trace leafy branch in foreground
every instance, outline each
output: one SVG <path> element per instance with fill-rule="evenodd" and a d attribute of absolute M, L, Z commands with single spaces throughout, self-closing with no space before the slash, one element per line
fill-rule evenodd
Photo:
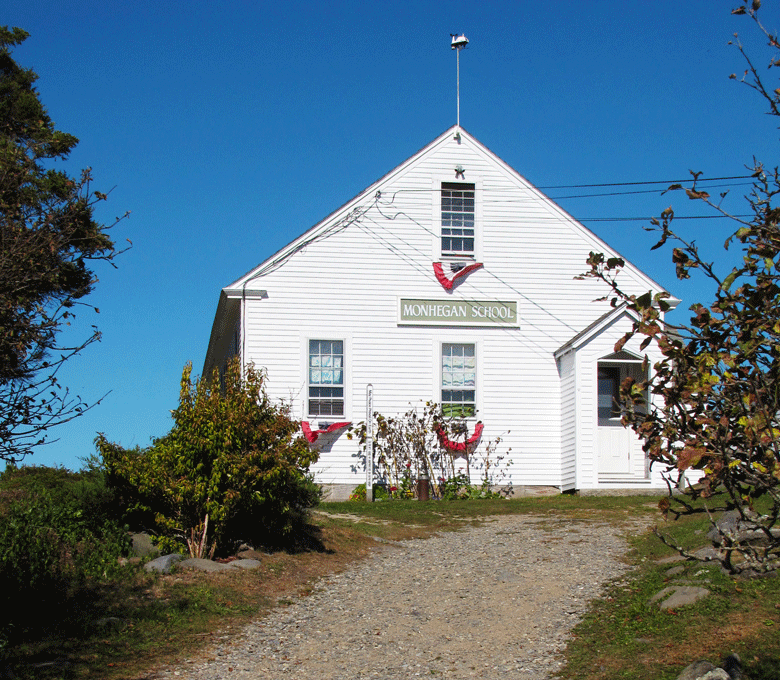
<path fill-rule="evenodd" d="M 625 304 L 639 315 L 632 331 L 615 345 L 618 351 L 632 335 L 644 336 L 642 347 L 656 341 L 663 355 L 648 380 L 635 382 L 630 378 L 620 386 L 625 406 L 623 425 L 630 425 L 643 441 L 644 449 L 652 463 L 664 465 L 671 476 L 690 470 L 701 471 L 698 483 L 684 487 L 683 504 L 686 496 L 721 499 L 738 514 L 738 525 L 728 528 L 710 518 L 717 531 L 718 561 L 731 573 L 767 572 L 780 568 L 780 310 L 780 209 L 777 205 L 780 183 L 777 166 L 772 170 L 753 159 L 753 189 L 747 198 L 753 218 L 745 220 L 728 213 L 722 206 L 723 193 L 717 202 L 697 185 L 701 173 L 693 173 L 692 187 L 684 189 L 689 199 L 701 201 L 737 222 L 737 228 L 724 244 L 726 249 L 736 244 L 742 249 L 742 263 L 723 275 L 701 255 L 695 242 L 672 230 L 674 211 L 668 207 L 648 230 L 661 232 L 654 249 L 673 243 L 672 257 L 678 279 L 688 279 L 694 269 L 716 285 L 715 300 L 708 306 L 696 303 L 691 308 L 693 315 L 687 325 L 672 326 L 663 322 L 663 314 L 669 307 L 667 293 L 630 295 L 621 290 L 617 276 L 624 262 L 592 252 L 588 262 L 591 268 L 584 276 L 600 279 L 610 287 L 613 305 Z M 768 89 L 738 40 L 736 45 L 747 61 L 746 83 L 767 101 L 770 115 L 780 116 L 780 89 Z M 758 2 L 751 7 L 742 6 L 733 12 L 750 16 L 765 36 L 772 51 L 769 68 L 780 67 L 780 42 L 759 23 Z M 656 397 L 654 409 L 643 409 L 645 390 Z M 670 482 L 670 498 L 661 503 L 666 512 L 677 497 Z M 678 183 L 669 190 L 684 190 Z"/>
<path fill-rule="evenodd" d="M 91 407 L 58 382 L 59 367 L 101 336 L 95 326 L 84 341 L 63 345 L 58 342 L 59 333 L 74 320 L 77 305 L 97 309 L 82 302 L 97 282 L 91 264 L 100 261 L 110 263 L 119 253 L 106 231 L 110 228 L 93 220 L 95 205 L 107 195 L 90 189 L 91 173 L 86 169 L 77 180 L 51 166 L 54 161 L 65 160 L 78 141 L 74 136 L 56 130 L 35 89 L 37 74 L 16 64 L 11 55 L 11 48 L 22 43 L 29 35 L 21 29 L 0 27 L 0 460 L 16 461 L 47 440 L 49 429 L 73 419 Z"/>

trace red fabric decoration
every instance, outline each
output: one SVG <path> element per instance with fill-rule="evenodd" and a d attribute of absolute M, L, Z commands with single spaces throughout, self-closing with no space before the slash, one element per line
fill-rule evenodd
<path fill-rule="evenodd" d="M 479 421 L 475 426 L 474 434 L 465 442 L 452 442 L 448 437 L 443 427 L 441 427 L 436 431 L 441 445 L 453 451 L 467 451 L 467 448 L 470 447 L 478 441 L 484 428 L 483 422 Z"/>
<path fill-rule="evenodd" d="M 455 273 L 451 279 L 444 274 L 442 263 L 436 262 L 432 264 L 437 279 L 445 290 L 450 290 L 453 288 L 455 280 L 465 276 L 475 270 L 483 267 L 483 263 L 475 263 L 467 266 Z"/>
<path fill-rule="evenodd" d="M 310 443 L 314 443 L 318 438 L 320 434 L 329 433 L 348 426 L 351 425 L 351 422 L 342 422 L 334 423 L 324 430 L 321 429 L 312 431 L 308 421 L 301 421 L 301 428 L 306 438 Z"/>

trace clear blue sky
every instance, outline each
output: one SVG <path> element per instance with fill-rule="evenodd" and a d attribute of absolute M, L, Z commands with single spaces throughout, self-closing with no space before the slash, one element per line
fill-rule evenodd
<path fill-rule="evenodd" d="M 66 165 L 74 173 L 91 165 L 97 190 L 114 189 L 97 216 L 106 223 L 129 209 L 132 215 L 112 233 L 118 242 L 131 239 L 134 247 L 117 261 L 118 269 L 102 267 L 92 301 L 102 312 L 82 314 L 72 331 L 83 336 L 97 322 L 104 338 L 63 370 L 63 381 L 89 402 L 111 391 L 99 407 L 55 432 L 60 441 L 41 448 L 25 462 L 79 468 L 79 459 L 94 452 L 93 440 L 98 430 L 125 446 L 146 445 L 169 430 L 182 367 L 189 360 L 200 373 L 220 290 L 297 236 L 455 123 L 455 53 L 449 49 L 450 33 L 465 33 L 471 42 L 461 56 L 461 125 L 538 187 L 681 179 L 693 168 L 710 177 L 742 175 L 754 155 L 776 165 L 778 132 L 755 93 L 727 77 L 745 70 L 739 53 L 727 44 L 736 30 L 763 69 L 768 51 L 748 18 L 729 15 L 737 0 L 652 1 L 448 2 L 146 2 L 30 0 L 5 3 L 1 23 L 26 29 L 32 36 L 13 53 L 18 62 L 37 71 L 40 96 L 57 126 L 82 140 Z M 631 218 L 658 214 L 672 202 L 680 216 L 704 214 L 703 207 L 679 194 L 642 193 L 558 200 L 563 207 L 688 304 L 709 294 L 706 287 L 676 283 L 668 250 L 648 252 L 654 240 L 638 220 L 589 221 L 593 218 Z M 729 225 L 714 220 L 684 223 L 686 231 L 718 258 Z M 550 197 L 626 191 L 631 187 L 600 189 L 544 189 Z M 775 0 L 761 9 L 767 28 L 777 31 L 780 18 Z M 744 214 L 745 186 L 733 186 L 726 203 Z"/>

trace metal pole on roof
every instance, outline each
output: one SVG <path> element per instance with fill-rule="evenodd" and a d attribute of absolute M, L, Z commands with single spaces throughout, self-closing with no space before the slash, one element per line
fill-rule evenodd
<path fill-rule="evenodd" d="M 457 126 L 460 127 L 460 108 L 459 85 L 459 56 L 460 52 L 469 42 L 465 35 L 458 36 L 455 34 L 451 34 L 452 41 L 451 42 L 451 49 L 456 50 L 457 76 Z"/>

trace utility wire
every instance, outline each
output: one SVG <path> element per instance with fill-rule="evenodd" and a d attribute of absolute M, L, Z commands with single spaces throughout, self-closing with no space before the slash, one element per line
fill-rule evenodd
<path fill-rule="evenodd" d="M 668 189 L 649 189 L 645 190 L 624 191 L 612 192 L 608 192 L 588 194 L 576 194 L 565 196 L 551 196 L 551 200 L 559 200 L 577 198 L 602 197 L 647 194 L 660 194 L 665 193 Z M 733 182 L 729 183 L 707 186 L 707 189 L 719 188 L 729 186 L 752 186 L 751 182 Z M 491 203 L 494 201 L 485 201 Z"/>
<path fill-rule="evenodd" d="M 736 218 L 741 219 L 750 218 L 754 215 L 715 215 L 693 216 L 681 216 L 675 215 L 673 220 L 695 220 L 718 219 L 732 219 Z M 607 218 L 574 218 L 580 222 L 601 222 L 624 221 L 649 221 L 654 218 L 648 217 L 611 217 Z"/>
<path fill-rule="evenodd" d="M 637 221 L 651 221 L 654 217 L 648 216 L 618 217 L 571 217 L 576 222 L 604 222 Z M 680 216 L 675 214 L 673 220 L 699 220 L 722 219 L 730 219 L 737 218 L 739 219 L 752 218 L 754 215 L 724 215 L 720 214 L 716 215 Z M 550 215 L 548 216 L 528 216 L 528 222 L 560 221 L 564 218 L 556 215 Z M 492 224 L 518 224 L 522 221 L 517 218 L 512 219 L 495 219 L 485 220 Z M 657 215 L 654 219 L 659 219 Z"/>
<path fill-rule="evenodd" d="M 632 186 L 654 184 L 673 184 L 694 181 L 692 177 L 683 179 L 671 180 L 658 180 L 627 182 L 591 184 L 540 186 L 535 188 L 547 190 L 550 189 L 578 188 L 594 188 L 618 186 Z M 720 181 L 740 179 L 752 179 L 753 175 L 707 178 L 700 177 L 697 181 L 700 183 L 703 182 Z"/>
<path fill-rule="evenodd" d="M 593 193 L 581 193 L 562 196 L 549 196 L 550 200 L 556 201 L 561 200 L 597 197 L 625 196 L 647 194 L 662 194 L 668 191 L 668 186 L 674 183 L 693 182 L 693 178 L 685 180 L 673 180 L 617 183 L 611 184 L 567 185 L 540 187 L 532 187 L 540 190 L 574 188 L 594 188 L 618 186 L 636 186 L 657 184 L 666 185 L 664 188 L 609 192 Z M 753 176 L 736 176 L 719 178 L 701 179 L 697 180 L 699 187 L 711 190 L 717 188 L 737 186 L 750 186 L 753 182 L 733 182 L 722 184 L 706 184 L 711 182 L 736 179 L 749 179 Z M 438 193 L 440 189 L 432 187 L 423 189 L 402 188 L 393 191 L 393 200 L 397 194 L 430 193 Z M 517 203 L 527 202 L 529 198 L 512 199 L 502 198 L 495 199 L 485 198 L 481 201 L 485 204 Z M 481 193 L 484 197 L 498 193 L 504 193 L 503 189 L 494 189 L 482 187 Z"/>

